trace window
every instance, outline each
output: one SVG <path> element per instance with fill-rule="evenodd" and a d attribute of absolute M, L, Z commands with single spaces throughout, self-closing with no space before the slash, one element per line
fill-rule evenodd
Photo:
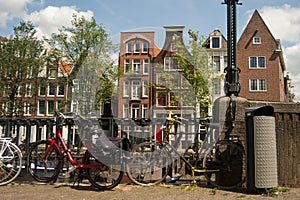
<path fill-rule="evenodd" d="M 249 62 L 250 68 L 266 68 L 266 66 L 265 57 L 259 56 L 257 57 L 251 57 L 249 58 Z"/>
<path fill-rule="evenodd" d="M 250 91 L 267 91 L 267 89 L 266 80 L 264 79 L 251 79 L 250 82 Z"/>
<path fill-rule="evenodd" d="M 22 87 L 20 84 L 17 88 L 16 95 L 16 97 L 21 97 L 22 95 Z"/>
<path fill-rule="evenodd" d="M 38 114 L 41 115 L 45 115 L 45 101 L 43 100 L 39 100 L 38 105 Z"/>
<path fill-rule="evenodd" d="M 140 82 L 136 81 L 133 81 L 132 84 L 132 99 L 139 99 L 140 97 Z"/>
<path fill-rule="evenodd" d="M 171 43 L 171 49 L 170 47 L 171 52 L 176 52 L 177 51 L 176 44 L 177 43 Z"/>
<path fill-rule="evenodd" d="M 149 89 L 149 82 L 147 81 L 143 81 L 143 97 L 148 97 Z"/>
<path fill-rule="evenodd" d="M 27 97 L 32 97 L 32 89 L 31 84 L 26 84 L 26 88 L 25 95 Z"/>
<path fill-rule="evenodd" d="M 253 44 L 261 44 L 261 38 L 259 37 L 253 37 Z"/>
<path fill-rule="evenodd" d="M 134 118 L 139 118 L 140 106 L 139 104 L 132 104 L 131 114 L 131 118 L 136 119 Z"/>
<path fill-rule="evenodd" d="M 132 44 L 131 43 L 127 43 L 126 46 L 126 53 L 132 53 Z"/>
<path fill-rule="evenodd" d="M 140 71 L 140 59 L 135 59 L 133 60 L 132 69 L 133 71 L 138 72 Z"/>
<path fill-rule="evenodd" d="M 26 78 L 33 78 L 33 67 L 28 67 L 27 69 L 27 73 Z"/>
<path fill-rule="evenodd" d="M 39 96 L 45 96 L 46 94 L 46 85 L 42 83 L 39 88 Z"/>
<path fill-rule="evenodd" d="M 216 72 L 220 72 L 220 56 L 213 56 L 213 60 L 212 58 L 213 62 L 213 70 L 218 71 Z"/>
<path fill-rule="evenodd" d="M 24 105 L 24 115 L 26 116 L 30 116 L 32 112 L 32 110 L 31 103 L 27 102 L 25 102 Z"/>
<path fill-rule="evenodd" d="M 124 81 L 123 95 L 125 97 L 129 97 L 129 81 Z"/>
<path fill-rule="evenodd" d="M 53 83 L 49 83 L 48 90 L 48 96 L 54 96 L 55 95 L 56 85 Z"/>
<path fill-rule="evenodd" d="M 124 62 L 124 73 L 125 73 L 129 72 L 130 68 L 130 60 L 129 59 L 125 59 Z"/>
<path fill-rule="evenodd" d="M 123 104 L 123 118 L 129 118 L 129 104 Z"/>
<path fill-rule="evenodd" d="M 135 43 L 134 46 L 134 53 L 139 53 L 140 51 L 140 44 L 139 43 Z"/>
<path fill-rule="evenodd" d="M 221 48 L 220 37 L 212 37 L 211 40 L 211 48 Z"/>
<path fill-rule="evenodd" d="M 149 46 L 147 42 L 144 42 L 142 48 L 142 53 L 148 53 L 148 50 Z"/>
<path fill-rule="evenodd" d="M 164 62 L 164 69 L 167 70 L 178 70 L 178 63 L 176 58 L 169 57 L 165 57 Z"/>
<path fill-rule="evenodd" d="M 53 115 L 55 111 L 55 102 L 51 100 L 47 102 L 48 104 L 48 110 L 47 108 L 48 113 L 47 114 L 49 115 Z"/>
<path fill-rule="evenodd" d="M 65 87 L 64 89 L 64 84 L 59 84 L 57 90 L 57 95 L 60 96 L 64 96 L 64 91 Z"/>
<path fill-rule="evenodd" d="M 149 113 L 148 104 L 143 104 L 142 107 L 142 118 L 149 118 Z"/>
<path fill-rule="evenodd" d="M 56 73 L 57 73 L 55 68 L 50 68 L 49 71 L 48 78 L 51 79 L 55 79 L 56 77 Z"/>
<path fill-rule="evenodd" d="M 144 59 L 143 64 L 143 74 L 148 74 L 149 72 L 149 60 L 148 59 Z"/>
<path fill-rule="evenodd" d="M 213 86 L 214 90 L 214 94 L 218 95 L 221 94 L 221 86 L 220 79 L 214 79 L 213 82 L 214 88 Z"/>
<path fill-rule="evenodd" d="M 158 91 L 157 100 L 157 105 L 160 106 L 167 106 L 167 93 L 164 91 L 160 91 L 159 93 Z"/>
<path fill-rule="evenodd" d="M 169 95 L 169 99 L 170 97 L 169 101 L 169 103 L 170 101 L 169 106 L 178 106 L 179 105 L 178 101 L 178 97 L 174 94 L 176 93 L 170 92 Z"/>

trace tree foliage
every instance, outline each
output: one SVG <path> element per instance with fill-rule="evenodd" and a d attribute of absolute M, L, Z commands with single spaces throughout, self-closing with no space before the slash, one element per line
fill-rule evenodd
<path fill-rule="evenodd" d="M 203 36 L 199 36 L 199 33 L 191 30 L 188 31 L 189 37 L 188 45 L 181 42 L 179 37 L 175 37 L 174 39 L 176 43 L 176 47 L 177 51 L 174 57 L 176 57 L 178 64 L 183 71 L 183 75 L 189 83 L 193 89 L 196 97 L 196 101 L 200 106 L 200 108 L 207 108 L 207 106 L 211 104 L 212 98 L 212 87 L 211 89 L 213 73 L 214 72 L 208 61 L 208 56 L 209 56 L 204 47 L 205 38 Z M 205 116 L 205 112 L 204 114 L 202 109 L 201 117 Z"/>
<path fill-rule="evenodd" d="M 77 87 L 76 101 L 80 102 L 81 110 L 87 110 L 100 107 L 104 104 L 110 102 L 114 87 L 114 82 L 119 76 L 119 72 L 118 67 L 111 56 L 115 51 L 116 49 L 109 38 L 109 36 L 105 30 L 101 25 L 97 24 L 94 18 L 88 20 L 83 17 L 78 17 L 74 14 L 71 27 L 63 27 L 58 34 L 53 34 L 51 42 L 53 48 L 58 49 L 61 53 L 61 58 L 72 64 L 73 68 L 71 73 L 68 78 L 69 85 L 73 85 L 75 79 L 79 80 Z M 88 90 L 90 93 L 89 95 L 81 93 Z"/>
<path fill-rule="evenodd" d="M 24 111 L 23 106 L 26 97 L 34 97 L 37 91 L 37 78 L 39 73 L 43 68 L 47 52 L 43 45 L 43 41 L 37 39 L 36 32 L 32 23 L 28 22 L 21 22 L 19 26 L 14 27 L 14 34 L 8 38 L 0 40 L 0 77 L 1 75 L 0 84 L 0 91 L 2 91 L 3 100 L 1 108 L 2 113 L 0 114 L 4 117 L 22 116 Z"/>

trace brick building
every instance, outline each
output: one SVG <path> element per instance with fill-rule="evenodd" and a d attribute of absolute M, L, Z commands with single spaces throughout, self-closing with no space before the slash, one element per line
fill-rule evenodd
<path fill-rule="evenodd" d="M 118 118 L 150 118 L 151 114 L 149 111 L 150 105 L 151 107 L 150 87 L 152 63 L 153 59 L 159 51 L 158 47 L 154 44 L 154 32 L 121 32 L 121 43 L 120 50 L 119 65 L 124 75 L 119 79 L 119 90 L 120 92 L 118 98 Z"/>
<path fill-rule="evenodd" d="M 240 96 L 252 100 L 279 102 L 287 101 L 286 95 L 284 72 L 286 68 L 281 47 L 280 40 L 274 38 L 272 34 L 260 15 L 256 9 L 240 38 L 238 42 L 238 56 L 237 60 L 238 66 L 241 70 L 240 77 L 241 89 Z"/>

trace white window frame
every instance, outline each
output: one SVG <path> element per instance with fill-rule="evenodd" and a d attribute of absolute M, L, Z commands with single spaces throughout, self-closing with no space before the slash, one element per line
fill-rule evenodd
<path fill-rule="evenodd" d="M 149 59 L 144 59 L 143 62 L 143 74 L 149 74 Z M 145 70 L 146 69 L 148 70 Z"/>
<path fill-rule="evenodd" d="M 59 84 L 57 84 L 56 93 L 57 91 L 57 96 L 63 97 L 64 95 L 65 97 L 65 85 L 61 83 Z M 63 94 L 59 94 L 60 89 L 61 85 L 63 88 Z"/>
<path fill-rule="evenodd" d="M 125 59 L 124 62 L 124 74 L 130 71 L 130 59 Z"/>
<path fill-rule="evenodd" d="M 249 69 L 266 69 L 266 57 L 264 56 L 250 56 L 249 59 Z M 260 58 L 264 58 L 264 66 L 259 66 L 259 60 Z M 254 58 L 256 59 L 256 63 L 255 67 L 251 66 L 251 59 Z"/>
<path fill-rule="evenodd" d="M 130 104 L 126 103 L 124 104 L 123 105 L 123 115 L 122 113 L 123 117 L 124 118 L 129 118 L 129 105 Z"/>
<path fill-rule="evenodd" d="M 44 116 L 46 113 L 46 108 L 45 110 L 46 106 L 46 101 L 44 100 L 39 100 L 38 103 L 38 115 L 40 116 Z M 44 102 L 44 107 L 43 108 L 44 110 L 43 111 L 44 113 L 39 112 L 41 111 L 40 106 L 40 102 Z"/>
<path fill-rule="evenodd" d="M 178 68 L 178 64 L 177 62 L 177 67 L 175 68 L 172 67 L 176 65 L 174 64 L 175 58 L 171 57 L 165 57 L 164 60 L 164 70 L 167 71 L 176 71 L 180 70 Z"/>
<path fill-rule="evenodd" d="M 32 112 L 32 109 L 31 111 L 32 107 L 32 106 L 30 102 L 24 102 L 24 116 L 31 116 Z"/>
<path fill-rule="evenodd" d="M 19 85 L 16 92 L 16 97 L 21 97 L 22 95 L 22 87 L 23 86 Z"/>
<path fill-rule="evenodd" d="M 212 56 L 213 70 L 217 72 L 220 72 L 221 70 L 221 56 Z M 217 61 L 219 62 L 216 62 Z"/>
<path fill-rule="evenodd" d="M 221 36 L 212 36 L 210 39 L 210 48 L 213 49 L 218 49 L 222 48 Z M 219 41 L 219 46 L 218 47 L 214 47 L 213 44 L 213 39 L 218 39 Z"/>
<path fill-rule="evenodd" d="M 55 93 L 51 94 L 50 95 L 51 90 L 50 89 L 50 85 L 53 84 L 55 90 L 56 90 L 56 84 L 54 83 L 49 83 L 48 86 L 48 91 L 47 96 L 55 96 L 56 92 L 56 91 L 53 92 Z"/>
<path fill-rule="evenodd" d="M 142 104 L 142 118 L 148 118 L 149 116 L 149 108 L 148 104 Z"/>
<path fill-rule="evenodd" d="M 140 59 L 133 59 L 132 66 L 132 71 L 137 73 L 138 72 L 140 71 L 141 61 Z"/>
<path fill-rule="evenodd" d="M 48 80 L 49 79 L 56 79 L 57 75 L 57 69 L 55 68 L 49 68 Z"/>
<path fill-rule="evenodd" d="M 26 97 L 32 97 L 32 85 L 30 84 L 26 84 L 25 98 Z"/>
<path fill-rule="evenodd" d="M 130 82 L 128 81 L 124 81 L 123 84 L 123 97 L 129 97 L 130 91 Z"/>
<path fill-rule="evenodd" d="M 132 43 L 128 42 L 127 44 L 126 42 L 126 53 L 132 53 Z"/>
<path fill-rule="evenodd" d="M 47 115 L 49 116 L 53 116 L 54 113 L 56 108 L 56 102 L 53 100 L 48 100 L 46 103 L 47 108 L 46 106 Z M 50 112 L 49 109 L 50 102 L 53 102 L 53 112 Z"/>
<path fill-rule="evenodd" d="M 149 95 L 149 82 L 147 81 L 143 81 L 142 84 L 142 89 L 143 89 L 142 93 L 142 97 L 148 97 Z"/>
<path fill-rule="evenodd" d="M 267 90 L 267 83 L 266 79 L 250 79 L 249 82 L 249 91 L 251 92 L 255 92 L 259 91 L 262 92 L 266 92 Z M 256 89 L 252 89 L 252 84 L 255 80 L 256 84 Z M 261 88 L 263 87 L 264 84 L 265 89 Z M 263 81 L 264 83 L 261 82 Z"/>
<path fill-rule="evenodd" d="M 131 92 L 131 96 L 132 98 L 130 99 L 140 99 L 140 82 L 138 81 L 132 81 L 132 86 L 131 84 L 132 89 Z"/>
<path fill-rule="evenodd" d="M 134 53 L 140 53 L 140 43 L 134 43 Z"/>
<path fill-rule="evenodd" d="M 149 43 L 147 42 L 143 42 L 142 47 L 142 53 L 148 53 L 149 49 Z"/>
<path fill-rule="evenodd" d="M 139 118 L 140 116 L 140 104 L 132 104 L 131 107 L 131 118 Z"/>
<path fill-rule="evenodd" d="M 253 37 L 253 44 L 261 44 L 261 37 Z"/>

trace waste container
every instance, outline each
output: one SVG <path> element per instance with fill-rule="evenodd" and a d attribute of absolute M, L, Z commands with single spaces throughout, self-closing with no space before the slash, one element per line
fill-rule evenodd
<path fill-rule="evenodd" d="M 246 132 L 246 176 L 247 190 L 250 192 L 254 192 L 259 191 L 263 189 L 273 188 L 278 186 L 277 163 L 276 135 L 275 129 L 275 125 L 274 108 L 271 106 L 262 106 L 260 107 L 254 107 L 246 108 L 245 112 Z"/>

